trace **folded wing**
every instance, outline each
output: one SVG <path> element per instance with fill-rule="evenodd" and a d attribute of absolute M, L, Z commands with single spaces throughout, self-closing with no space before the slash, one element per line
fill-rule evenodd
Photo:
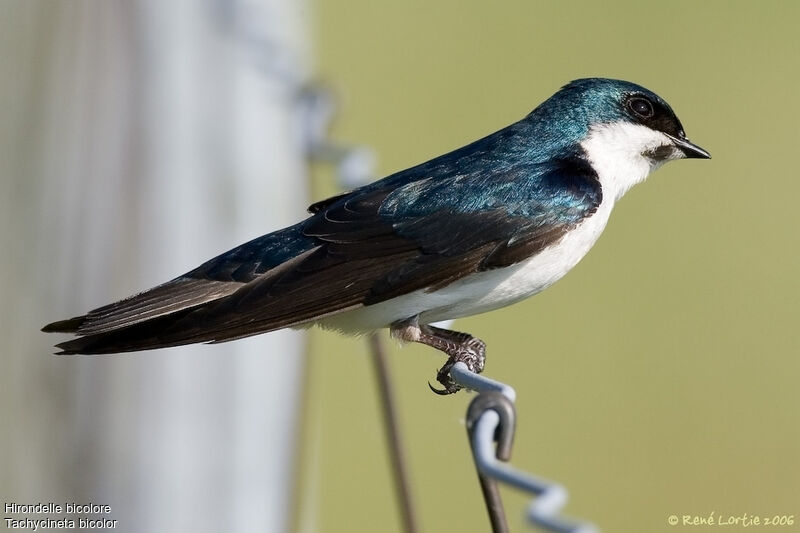
<path fill-rule="evenodd" d="M 108 353 L 139 350 L 199 342 L 222 342 L 286 327 L 301 325 L 333 314 L 383 301 L 421 289 L 435 290 L 471 273 L 510 265 L 532 256 L 561 238 L 570 229 L 595 212 L 601 198 L 600 186 L 587 163 L 578 157 L 545 167 L 520 166 L 493 173 L 485 171 L 431 179 L 420 173 L 419 179 L 389 179 L 315 205 L 315 214 L 300 224 L 260 238 L 220 256 L 181 277 L 131 298 L 91 311 L 84 316 L 47 325 L 45 331 L 75 332 L 80 337 L 58 345 L 66 353 Z M 407 172 L 426 170 L 423 166 Z"/>

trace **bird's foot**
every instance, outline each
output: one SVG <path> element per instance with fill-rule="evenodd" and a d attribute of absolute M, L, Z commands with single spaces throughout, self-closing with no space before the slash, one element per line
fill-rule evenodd
<path fill-rule="evenodd" d="M 444 387 L 439 390 L 428 384 L 432 391 L 440 395 L 448 395 L 454 393 L 463 388 L 451 378 L 450 373 L 453 366 L 459 362 L 465 363 L 469 370 L 475 373 L 481 373 L 485 367 L 486 347 L 484 342 L 466 333 L 453 331 L 428 325 L 419 325 L 415 319 L 396 324 L 392 328 L 392 334 L 403 340 L 422 343 L 437 349 L 448 355 L 448 359 L 437 373 L 437 381 Z"/>
<path fill-rule="evenodd" d="M 437 373 L 437 380 L 443 387 L 443 389 L 437 389 L 429 384 L 429 386 L 434 393 L 441 395 L 447 395 L 452 394 L 464 388 L 454 381 L 450 375 L 450 371 L 455 364 L 459 362 L 464 362 L 470 371 L 476 373 L 481 373 L 485 365 L 485 352 L 486 346 L 484 342 L 477 338 L 458 332 L 453 332 L 468 337 L 458 344 L 454 345 L 452 351 L 448 351 L 449 358 L 445 364 L 441 367 Z"/>

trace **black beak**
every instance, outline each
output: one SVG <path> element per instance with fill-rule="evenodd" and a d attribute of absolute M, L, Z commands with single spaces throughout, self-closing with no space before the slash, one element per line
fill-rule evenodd
<path fill-rule="evenodd" d="M 677 137 L 667 134 L 667 135 L 672 141 L 675 147 L 679 149 L 684 154 L 686 158 L 693 158 L 710 159 L 711 157 L 710 153 L 687 139 Z"/>

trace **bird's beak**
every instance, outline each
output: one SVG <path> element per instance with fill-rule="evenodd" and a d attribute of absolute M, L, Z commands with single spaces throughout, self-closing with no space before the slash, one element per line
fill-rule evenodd
<path fill-rule="evenodd" d="M 677 137 L 667 134 L 667 135 L 673 143 L 675 147 L 683 153 L 686 158 L 693 158 L 710 159 L 711 157 L 710 153 L 687 139 Z"/>

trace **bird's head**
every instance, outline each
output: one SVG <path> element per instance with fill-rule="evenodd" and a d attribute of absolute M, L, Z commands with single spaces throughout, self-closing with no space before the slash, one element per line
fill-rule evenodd
<path fill-rule="evenodd" d="M 711 158 L 709 153 L 687 139 L 682 124 L 668 103 L 648 89 L 626 81 L 600 78 L 588 78 L 574 81 L 565 86 L 530 114 L 555 126 L 556 135 L 562 135 L 572 143 L 579 144 L 601 179 L 614 187 L 617 198 L 621 197 L 630 187 L 641 181 L 653 170 L 668 160 L 687 158 Z"/>

